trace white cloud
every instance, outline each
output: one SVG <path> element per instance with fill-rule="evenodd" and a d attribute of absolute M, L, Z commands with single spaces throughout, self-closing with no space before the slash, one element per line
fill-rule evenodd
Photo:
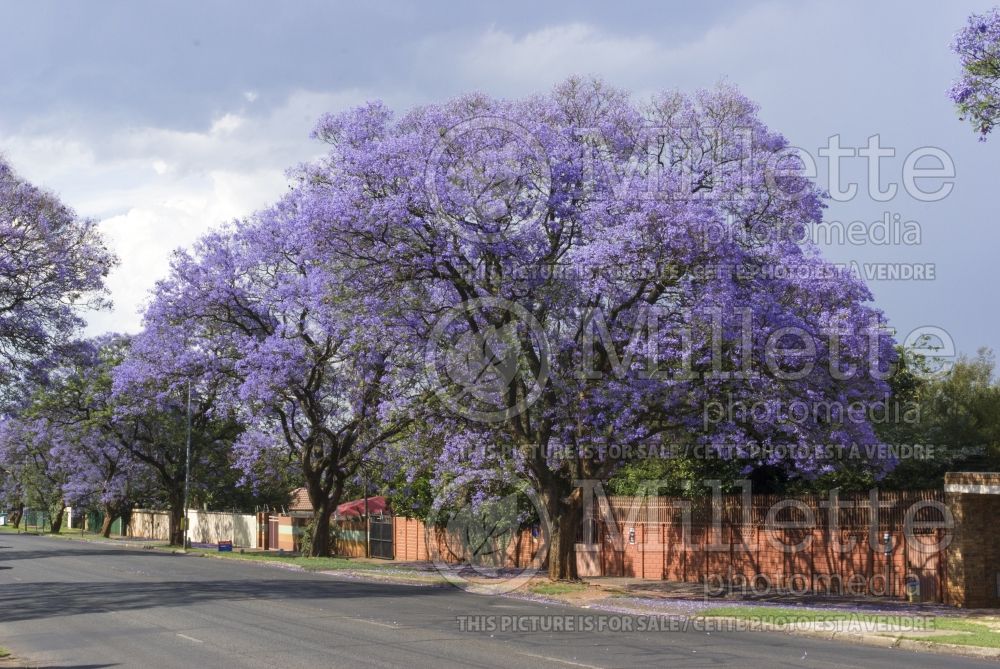
<path fill-rule="evenodd" d="M 212 227 L 262 208 L 276 199 L 287 189 L 286 169 L 321 154 L 323 147 L 307 136 L 319 115 L 361 103 L 367 96 L 361 92 L 321 93 L 302 91 L 291 94 L 284 104 L 258 116 L 232 112 L 219 115 L 201 132 L 155 127 L 120 128 L 99 136 L 75 135 L 56 124 L 46 131 L 37 124 L 31 132 L 2 138 L 0 147 L 18 171 L 32 182 L 51 189 L 82 215 L 96 219 L 122 263 L 107 280 L 116 307 L 111 312 L 88 314 L 88 332 L 93 335 L 107 330 L 137 331 L 141 324 L 139 311 L 155 281 L 166 275 L 172 250 L 189 245 Z"/>
<path fill-rule="evenodd" d="M 165 274 L 170 250 L 188 244 L 212 226 L 270 203 L 285 190 L 284 170 L 319 153 L 323 147 L 307 138 L 314 122 L 323 113 L 379 97 L 401 111 L 414 102 L 434 101 L 471 89 L 516 97 L 543 91 L 572 74 L 595 74 L 642 97 L 655 90 L 709 86 L 725 76 L 762 104 L 762 118 L 798 145 L 813 150 L 838 132 L 847 144 L 860 146 L 870 134 L 880 133 L 899 150 L 899 161 L 910 149 L 925 145 L 944 146 L 957 160 L 962 182 L 947 202 L 931 207 L 894 204 L 906 217 L 920 220 L 929 243 L 906 260 L 936 260 L 941 279 L 930 284 L 902 283 L 877 286 L 877 296 L 897 321 L 923 323 L 968 308 L 968 301 L 949 299 L 986 280 L 974 268 L 987 266 L 1000 227 L 986 224 L 994 219 L 980 194 L 996 192 L 995 153 L 975 142 L 967 127 L 957 121 L 943 93 L 957 66 L 947 47 L 952 31 L 963 23 L 967 10 L 950 3 L 927 4 L 915 12 L 905 3 L 768 1 L 715 13 L 715 24 L 703 30 L 662 27 L 691 13 L 670 8 L 624 21 L 586 23 L 570 17 L 563 23 L 540 24 L 528 18 L 485 30 L 468 23 L 413 39 L 413 31 L 395 41 L 396 50 L 356 73 L 380 89 L 325 92 L 300 90 L 275 107 L 276 89 L 264 78 L 224 101 L 212 100 L 200 127 L 131 126 L 114 128 L 102 134 L 76 130 L 71 91 L 66 105 L 33 115 L 22 129 L 0 139 L 0 149 L 28 179 L 51 188 L 81 213 L 99 220 L 124 263 L 110 280 L 116 311 L 91 317 L 91 332 L 138 327 L 137 308 L 156 279 Z M 827 211 L 836 220 L 878 220 L 885 207 L 860 197 L 848 207 Z M 980 244 L 960 246 L 953 222 L 962 220 Z M 982 341 L 982 328 L 968 327 L 967 349 Z M 952 320 L 965 323 L 970 316 L 956 313 Z"/>
<path fill-rule="evenodd" d="M 240 116 L 232 113 L 228 113 L 213 121 L 211 128 L 210 134 L 214 135 L 221 134 L 228 134 L 240 128 L 243 124 L 245 120 Z"/>
<path fill-rule="evenodd" d="M 701 32 L 692 32 L 686 39 L 672 40 L 656 34 L 656 26 L 636 24 L 632 32 L 613 32 L 588 23 L 575 22 L 549 26 L 520 34 L 492 28 L 467 41 L 455 61 L 462 77 L 474 84 L 488 81 L 491 87 L 501 86 L 511 93 L 543 90 L 571 75 L 596 75 L 641 95 L 665 89 L 711 86 L 722 77 L 732 77 L 739 83 L 790 68 L 801 73 L 810 60 L 829 62 L 828 44 L 842 52 L 845 44 L 836 42 L 850 26 L 851 16 L 835 7 L 818 3 L 787 4 L 764 3 L 752 5 Z M 807 28 L 811 25 L 827 26 L 821 35 Z"/>
<path fill-rule="evenodd" d="M 269 112 L 238 108 L 215 115 L 202 131 L 146 126 L 121 127 L 99 136 L 69 130 L 66 117 L 34 120 L 29 130 L 0 140 L 0 147 L 19 171 L 34 182 L 51 188 L 83 215 L 96 218 L 122 262 L 108 281 L 116 307 L 112 312 L 89 315 L 89 331 L 95 333 L 110 329 L 134 331 L 140 326 L 139 310 L 155 281 L 166 274 L 171 251 L 188 244 L 217 224 L 249 213 L 279 197 L 286 187 L 285 169 L 319 154 L 323 148 L 307 137 L 315 121 L 324 112 L 347 108 L 374 96 L 360 90 L 325 92 L 298 90 Z M 422 54 L 429 72 L 454 71 L 454 79 L 474 88 L 486 81 L 495 92 L 517 94 L 541 90 L 574 73 L 594 73 L 640 93 L 667 87 L 691 85 L 683 76 L 690 70 L 696 84 L 707 83 L 695 77 L 709 69 L 721 72 L 739 59 L 733 55 L 748 48 L 754 50 L 756 64 L 777 62 L 784 45 L 768 36 L 776 30 L 795 38 L 796 10 L 762 5 L 677 45 L 648 36 L 614 33 L 580 22 L 555 25 L 518 35 L 493 28 L 478 34 L 446 54 L 429 46 Z M 242 101 L 251 105 L 261 99 L 255 89 L 242 92 Z"/>
<path fill-rule="evenodd" d="M 619 72 L 637 66 L 648 67 L 651 63 L 663 60 L 664 49 L 658 42 L 644 37 L 618 36 L 610 35 L 590 25 L 574 23 L 566 25 L 548 27 L 519 37 L 496 29 L 487 30 L 467 50 L 460 62 L 467 75 L 477 78 L 522 83 L 543 80 L 559 79 L 574 73 L 603 72 Z"/>

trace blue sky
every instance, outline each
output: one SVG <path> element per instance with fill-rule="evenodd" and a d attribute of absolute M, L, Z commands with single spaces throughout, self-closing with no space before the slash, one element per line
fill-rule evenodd
<path fill-rule="evenodd" d="M 888 2 L 636 3 L 576 2 L 465 3 L 459 9 L 428 3 L 267 2 L 5 3 L 1 17 L 9 29 L 0 45 L 0 149 L 24 176 L 51 189 L 82 214 L 96 218 L 124 261 L 110 280 L 115 310 L 90 316 L 90 332 L 137 330 L 138 311 L 154 281 L 166 273 L 168 254 L 216 224 L 266 205 L 287 187 L 284 171 L 323 150 L 307 137 L 317 116 L 379 97 L 398 110 L 475 89 L 506 97 L 544 91 L 571 74 L 594 74 L 641 97 L 662 89 L 693 90 L 726 79 L 760 102 L 763 120 L 813 156 L 837 134 L 843 147 L 863 147 L 874 134 L 897 154 L 881 161 L 883 184 L 899 183 L 897 196 L 883 203 L 868 196 L 867 162 L 860 158 L 844 159 L 842 181 L 859 184 L 856 198 L 829 204 L 827 220 L 872 223 L 888 213 L 919 225 L 920 244 L 832 244 L 827 256 L 841 262 L 932 265 L 934 280 L 877 280 L 868 282 L 901 338 L 920 325 L 944 328 L 962 352 L 986 345 L 1000 350 L 1000 317 L 995 290 L 1000 228 L 996 197 L 1000 190 L 1000 136 L 984 144 L 956 116 L 944 93 L 958 69 L 947 44 L 969 13 L 987 10 L 991 3 Z M 904 192 L 902 174 L 905 157 L 924 146 L 944 150 L 955 165 L 954 188 L 944 199 L 926 203 Z M 825 188 L 831 182 L 822 157 L 818 179 Z"/>

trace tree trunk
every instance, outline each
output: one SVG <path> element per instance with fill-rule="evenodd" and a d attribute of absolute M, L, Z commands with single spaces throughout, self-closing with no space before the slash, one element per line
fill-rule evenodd
<path fill-rule="evenodd" d="M 306 470 L 306 488 L 314 511 L 311 524 L 312 540 L 309 549 L 309 557 L 329 557 L 331 553 L 331 517 L 342 496 L 345 482 L 343 477 L 338 477 L 332 485 L 322 483 L 322 472 Z"/>
<path fill-rule="evenodd" d="M 102 525 L 100 533 L 103 538 L 110 538 L 113 521 L 120 515 L 120 512 L 116 505 L 109 504 L 105 504 Z"/>
<path fill-rule="evenodd" d="M 548 559 L 548 575 L 551 580 L 574 580 L 578 578 L 576 566 L 575 546 L 578 529 L 583 519 L 581 499 L 583 494 L 579 488 L 564 496 L 560 486 L 556 483 L 547 487 L 543 492 L 542 499 L 545 504 L 550 521 Z"/>
<path fill-rule="evenodd" d="M 60 532 L 64 516 L 65 507 L 60 505 L 52 518 L 50 526 L 50 533 L 57 534 Z"/>
<path fill-rule="evenodd" d="M 312 523 L 312 540 L 309 553 L 309 557 L 330 557 L 330 540 L 331 516 L 333 509 L 332 503 L 327 497 L 314 504 L 314 512 Z"/>
<path fill-rule="evenodd" d="M 184 546 L 184 530 L 182 524 L 184 517 L 184 507 L 183 496 L 175 494 L 170 496 L 170 506 L 169 527 L 170 545 L 180 546 Z"/>
<path fill-rule="evenodd" d="M 15 529 L 19 529 L 20 524 L 23 517 L 24 505 L 23 503 L 18 503 L 20 504 L 16 505 L 11 515 L 11 521 Z"/>
<path fill-rule="evenodd" d="M 111 530 L 114 519 L 111 515 L 106 512 L 103 517 L 102 526 L 100 531 L 100 535 L 104 538 L 110 538 Z"/>

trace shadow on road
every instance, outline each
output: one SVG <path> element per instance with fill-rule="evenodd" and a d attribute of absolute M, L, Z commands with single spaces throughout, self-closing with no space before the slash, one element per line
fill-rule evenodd
<path fill-rule="evenodd" d="M 188 582 L 174 581 L 140 582 L 131 581 L 89 582 L 12 583 L 0 585 L 0 622 L 8 622 L 111 611 L 117 612 L 157 607 L 181 607 L 216 601 L 281 600 L 299 601 L 352 598 L 432 596 L 448 591 L 443 588 L 391 585 L 305 577 L 304 579 L 210 580 Z"/>
<path fill-rule="evenodd" d="M 76 558 L 84 558 L 94 556 L 115 556 L 119 557 L 136 556 L 148 557 L 157 554 L 150 551 L 112 548 L 108 549 L 88 549 L 84 551 L 77 549 L 31 550 L 13 550 L 0 553 L 0 563 L 19 560 L 34 560 L 65 557 Z M 167 557 L 161 553 L 161 557 Z"/>

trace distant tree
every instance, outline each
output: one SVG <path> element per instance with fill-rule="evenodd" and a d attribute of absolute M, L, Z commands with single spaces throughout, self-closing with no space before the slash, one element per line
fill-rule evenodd
<path fill-rule="evenodd" d="M 0 451 L 0 464 L 17 484 L 12 492 L 33 505 L 52 509 L 53 523 L 58 526 L 63 504 L 84 508 L 101 507 L 105 515 L 104 533 L 110 532 L 110 523 L 121 515 L 136 493 L 142 491 L 143 470 L 122 445 L 114 426 L 110 371 L 117 362 L 122 340 L 112 335 L 92 341 L 78 341 L 62 347 L 59 355 L 51 359 L 43 373 L 36 372 L 24 388 L 30 393 L 5 420 L 4 444 Z"/>
<path fill-rule="evenodd" d="M 952 50 L 961 58 L 962 74 L 949 90 L 949 96 L 956 105 L 962 120 L 968 119 L 983 141 L 1000 120 L 1000 8 L 995 8 L 985 13 L 970 16 L 966 26 L 957 33 L 952 44 Z"/>
<path fill-rule="evenodd" d="M 434 500 L 435 492 L 432 482 L 432 474 L 428 468 L 424 468 L 419 471 L 397 470 L 392 477 L 385 482 L 383 491 L 394 514 L 424 520 L 431 515 Z"/>
<path fill-rule="evenodd" d="M 931 441 L 952 450 L 955 462 L 964 468 L 986 470 L 1000 466 L 1000 387 L 994 377 L 995 358 L 991 350 L 983 348 L 972 358 L 962 356 L 946 374 L 930 382 L 923 394 L 927 415 L 924 419 L 929 429 Z"/>
<path fill-rule="evenodd" d="M 66 503 L 63 489 L 68 479 L 69 470 L 58 454 L 56 447 L 66 439 L 66 434 L 58 427 L 41 418 L 8 418 L 0 422 L 0 458 L 6 471 L 17 480 L 23 492 L 23 501 L 28 508 L 45 512 L 52 533 L 58 533 L 61 529 Z"/>
<path fill-rule="evenodd" d="M 155 487 L 169 511 L 169 536 L 172 544 L 183 544 L 182 519 L 184 515 L 188 420 L 191 428 L 190 471 L 190 503 L 202 497 L 225 476 L 224 468 L 220 472 L 220 462 L 230 463 L 226 457 L 243 428 L 222 394 L 226 392 L 219 379 L 206 375 L 204 366 L 213 356 L 211 349 L 188 355 L 177 340 L 163 338 L 158 330 L 148 328 L 132 339 L 125 357 L 112 371 L 115 428 L 121 446 L 138 462 L 148 468 L 155 482 Z M 189 391 L 191 410 L 189 419 L 188 406 Z"/>
<path fill-rule="evenodd" d="M 904 352 L 895 374 L 890 379 L 894 402 L 904 410 L 877 426 L 884 443 L 894 445 L 919 445 L 922 450 L 915 452 L 920 456 L 902 459 L 881 485 L 894 488 L 941 488 L 945 472 L 954 470 L 991 471 L 1000 466 L 1000 386 L 993 375 L 995 361 L 991 350 L 979 349 L 975 357 L 961 356 L 947 372 L 931 374 L 920 359 Z"/>
<path fill-rule="evenodd" d="M 314 511 L 309 548 L 314 555 L 329 554 L 330 517 L 347 487 L 379 449 L 399 436 L 409 420 L 403 408 L 410 389 L 399 382 L 399 360 L 396 354 L 403 342 L 384 327 L 368 304 L 372 296 L 358 290 L 350 270 L 337 255 L 335 248 L 295 191 L 277 205 L 230 229 L 208 235 L 197 243 L 194 253 L 177 253 L 169 278 L 159 284 L 146 314 L 145 357 L 149 366 L 146 378 L 194 378 L 200 387 L 217 387 L 218 399 L 248 426 L 235 445 L 236 462 L 254 485 L 270 479 L 287 480 L 289 461 L 298 462 L 297 477 L 306 486 Z"/>
<path fill-rule="evenodd" d="M 0 445 L 0 509 L 8 513 L 8 523 L 15 527 L 19 527 L 24 508 L 24 491 L 19 478 L 19 474 L 13 462 L 4 461 L 6 449 Z"/>
<path fill-rule="evenodd" d="M 59 364 L 48 371 L 46 384 L 37 392 L 27 413 L 57 427 L 64 438 L 54 444 L 51 455 L 63 464 L 67 479 L 63 489 L 67 504 L 80 508 L 100 508 L 103 514 L 102 534 L 109 537 L 112 523 L 124 514 L 133 503 L 150 494 L 149 470 L 132 455 L 123 438 L 120 425 L 115 416 L 116 405 L 112 396 L 112 371 L 122 360 L 128 347 L 128 338 L 110 334 L 96 339 L 76 342 L 60 359 Z"/>

